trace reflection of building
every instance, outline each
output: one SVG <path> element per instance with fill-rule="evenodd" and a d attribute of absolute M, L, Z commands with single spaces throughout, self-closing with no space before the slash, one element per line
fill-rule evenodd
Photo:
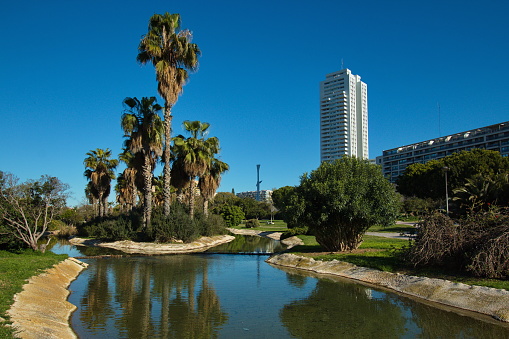
<path fill-rule="evenodd" d="M 255 200 L 256 200 L 257 192 L 258 191 L 249 191 L 245 192 L 241 192 L 236 194 L 238 197 L 243 198 L 251 198 Z M 259 191 L 260 195 L 260 201 L 270 201 L 271 199 L 272 190 L 261 190 Z"/>
<path fill-rule="evenodd" d="M 368 159 L 368 118 L 367 85 L 361 81 L 361 77 L 357 75 L 353 75 L 349 69 L 342 70 L 326 75 L 326 79 L 320 83 L 320 146 L 321 162 L 334 160 L 346 155 L 355 156 L 361 159 Z"/>
<path fill-rule="evenodd" d="M 413 144 L 399 147 L 383 151 L 383 155 L 376 158 L 376 163 L 382 166 L 384 176 L 394 183 L 396 178 L 403 173 L 407 166 L 414 163 L 424 163 L 430 160 L 442 158 L 456 152 L 466 150 L 468 151 L 477 148 L 498 151 L 504 156 L 509 156 L 509 122 L 505 122 L 489 126 L 475 129 Z"/>

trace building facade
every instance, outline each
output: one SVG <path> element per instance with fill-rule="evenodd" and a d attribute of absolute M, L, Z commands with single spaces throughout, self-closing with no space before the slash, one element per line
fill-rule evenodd
<path fill-rule="evenodd" d="M 465 150 L 468 151 L 477 148 L 498 151 L 504 156 L 509 156 L 509 121 L 501 123 L 433 139 L 409 145 L 399 147 L 383 151 L 383 155 L 376 158 L 376 163 L 382 166 L 383 175 L 394 183 L 399 175 L 403 174 L 407 166 L 414 163 L 424 163 L 430 160 L 439 159 L 457 152 Z"/>
<path fill-rule="evenodd" d="M 326 79 L 320 83 L 320 154 L 321 162 L 326 161 L 332 161 L 341 157 L 344 155 L 355 156 L 361 159 L 368 159 L 369 155 L 368 150 L 368 118 L 367 85 L 361 81 L 361 77 L 357 75 L 353 75 L 349 69 L 342 70 L 326 75 Z"/>
<path fill-rule="evenodd" d="M 255 200 L 256 200 L 257 196 L 257 191 L 248 191 L 244 192 L 241 192 L 236 194 L 237 197 L 244 198 L 251 198 Z M 271 201 L 272 190 L 261 190 L 259 191 L 260 195 L 260 200 L 258 201 Z"/>

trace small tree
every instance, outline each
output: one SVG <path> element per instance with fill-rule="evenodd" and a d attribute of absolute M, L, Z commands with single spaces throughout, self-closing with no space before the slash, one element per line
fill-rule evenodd
<path fill-rule="evenodd" d="M 272 195 L 272 199 L 275 207 L 279 210 L 279 214 L 286 223 L 288 228 L 292 228 L 305 225 L 300 225 L 300 219 L 305 209 L 305 204 L 306 204 L 301 195 L 299 195 L 298 188 L 291 186 L 285 186 L 280 188 L 273 191 Z"/>
<path fill-rule="evenodd" d="M 65 205 L 67 194 L 68 185 L 62 183 L 58 178 L 45 175 L 36 181 L 30 180 L 22 184 L 18 184 L 18 178 L 9 173 L 0 172 L 0 213 L 11 233 L 34 250 L 40 250 L 44 253 L 45 245 L 38 246 L 38 241 L 44 234 L 56 214 Z"/>
<path fill-rule="evenodd" d="M 342 251 L 356 249 L 362 241 L 362 236 L 369 227 L 375 224 L 387 225 L 393 222 L 398 215 L 399 205 L 399 198 L 392 185 L 384 178 L 379 166 L 371 164 L 368 161 L 346 156 L 332 163 L 323 162 L 320 167 L 309 174 L 304 174 L 301 179 L 301 184 L 298 191 L 305 201 L 305 210 L 303 214 L 303 224 L 308 225 L 312 229 L 318 243 L 328 251 Z"/>
<path fill-rule="evenodd" d="M 223 218 L 227 227 L 233 227 L 239 225 L 245 217 L 244 213 L 240 207 L 231 205 L 225 205 L 227 204 L 215 207 L 214 206 L 213 213 L 221 215 Z"/>

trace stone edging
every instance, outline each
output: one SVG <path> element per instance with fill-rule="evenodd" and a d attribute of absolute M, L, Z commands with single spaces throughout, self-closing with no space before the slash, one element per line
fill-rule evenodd
<path fill-rule="evenodd" d="M 7 312 L 13 324 L 12 325 L 17 331 L 16 335 L 21 338 L 56 338 L 61 339 L 76 338 L 75 334 L 69 326 L 69 319 L 72 313 L 77 307 L 66 300 L 70 292 L 67 289 L 70 284 L 88 264 L 79 261 L 73 258 L 68 258 L 41 274 L 28 279 L 28 283 L 23 286 L 23 291 L 15 295 L 13 304 Z"/>
<path fill-rule="evenodd" d="M 119 241 L 108 243 L 95 240 L 76 238 L 76 237 L 69 240 L 74 245 L 105 247 L 115 249 L 132 254 L 160 254 L 187 253 L 200 252 L 212 247 L 232 241 L 234 237 L 230 235 L 218 235 L 220 236 L 207 237 L 203 237 L 191 243 L 164 244 L 160 243 L 147 243 L 128 241 Z"/>
<path fill-rule="evenodd" d="M 446 280 L 414 276 L 385 272 L 374 269 L 361 267 L 348 263 L 335 260 L 329 261 L 317 261 L 313 259 L 292 254 L 279 254 L 268 258 L 267 262 L 271 264 L 295 268 L 325 274 L 330 274 L 357 280 L 387 288 L 405 294 L 446 305 L 484 314 L 504 322 L 509 322 L 509 291 L 486 287 L 468 285 L 460 283 L 456 283 Z"/>

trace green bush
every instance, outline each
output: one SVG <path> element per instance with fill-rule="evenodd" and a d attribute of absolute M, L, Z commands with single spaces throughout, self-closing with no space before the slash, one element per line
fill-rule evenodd
<path fill-rule="evenodd" d="M 220 215 L 211 214 L 207 217 L 202 214 L 198 214 L 200 215 L 195 215 L 195 222 L 198 224 L 200 235 L 205 236 L 211 236 L 225 234 L 227 233 L 225 221 L 223 219 Z"/>
<path fill-rule="evenodd" d="M 140 224 L 140 216 L 135 210 L 130 214 L 126 214 L 118 216 L 103 218 L 104 219 L 97 218 L 85 224 L 78 230 L 78 234 L 84 236 L 91 237 L 107 241 L 132 240 L 136 238 L 136 231 Z"/>
<path fill-rule="evenodd" d="M 245 217 L 245 215 L 241 208 L 237 206 L 224 204 L 224 205 L 214 207 L 212 211 L 215 214 L 221 215 L 227 227 L 234 227 L 240 224 Z"/>
<path fill-rule="evenodd" d="M 169 217 L 164 216 L 162 209 L 156 209 L 152 216 L 152 223 L 149 229 L 146 231 L 147 241 L 154 241 L 163 243 L 172 242 L 177 240 L 181 240 L 186 243 L 191 242 L 199 237 L 200 231 L 197 223 L 193 220 L 191 220 L 185 206 L 179 203 L 174 203 L 171 207 Z"/>
<path fill-rule="evenodd" d="M 302 235 L 307 235 L 309 231 L 308 227 L 304 227 L 306 226 L 302 227 L 295 227 L 288 230 L 284 232 L 283 233 L 280 238 L 280 240 L 283 240 L 289 238 L 293 236 Z"/>
<path fill-rule="evenodd" d="M 258 219 L 250 219 L 246 221 L 245 226 L 247 228 L 251 228 L 260 227 L 260 224 Z"/>

